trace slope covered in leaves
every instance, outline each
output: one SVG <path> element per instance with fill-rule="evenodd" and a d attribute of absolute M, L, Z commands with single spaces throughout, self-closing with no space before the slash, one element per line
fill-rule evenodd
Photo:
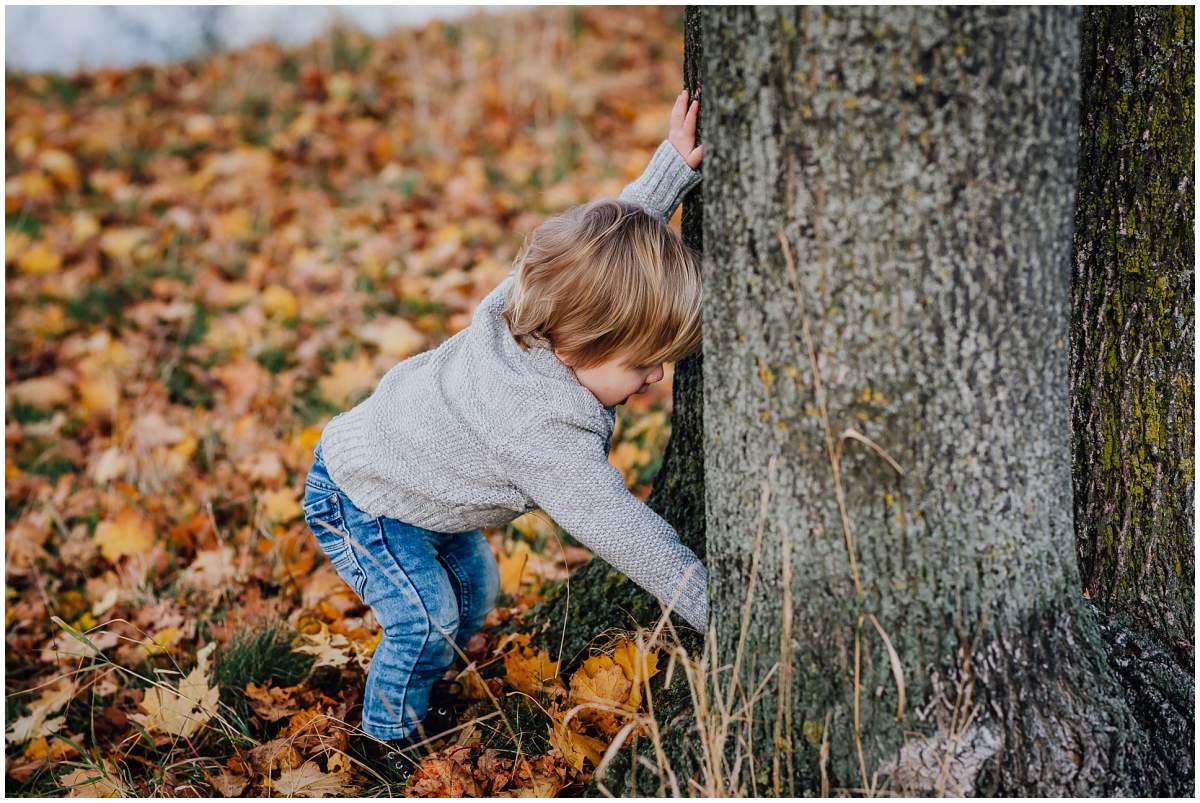
<path fill-rule="evenodd" d="M 6 85 L 6 392 L 5 471 L 7 778 L 10 790 L 45 795 L 341 795 L 376 791 L 384 781 L 344 755 L 379 626 L 320 555 L 301 517 L 300 498 L 313 447 L 330 416 L 358 401 L 396 361 L 433 347 L 468 323 L 474 306 L 506 273 L 523 237 L 547 216 L 595 196 L 613 196 L 640 171 L 662 136 L 680 80 L 681 8 L 577 7 L 440 22 L 377 40 L 338 30 L 301 49 L 264 45 L 175 65 L 64 76 L 8 74 Z M 503 571 L 502 600 L 457 666 L 477 721 L 443 744 L 407 779 L 407 794 L 556 794 L 583 780 L 645 704 L 640 690 L 658 658 L 619 637 L 570 677 L 558 676 L 559 657 L 528 649 L 528 633 L 547 624 L 522 619 L 548 579 L 561 579 L 591 555 L 536 514 L 488 534 Z M 662 382 L 621 410 L 612 460 L 645 497 L 666 440 L 671 382 Z"/>

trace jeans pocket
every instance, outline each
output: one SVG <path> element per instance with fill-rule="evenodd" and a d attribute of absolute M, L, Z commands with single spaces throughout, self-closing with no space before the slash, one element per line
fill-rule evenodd
<path fill-rule="evenodd" d="M 317 542 L 338 574 L 359 598 L 363 598 L 366 575 L 355 552 L 356 546 L 346 525 L 340 494 L 312 485 L 307 485 L 303 510 L 305 519 Z"/>

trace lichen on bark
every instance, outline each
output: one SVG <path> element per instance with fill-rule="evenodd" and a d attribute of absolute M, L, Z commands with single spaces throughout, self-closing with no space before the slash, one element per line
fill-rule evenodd
<path fill-rule="evenodd" d="M 1090 7 L 1083 18 L 1079 189 L 1075 216 L 1071 348 L 1072 421 L 1074 434 L 1074 509 L 1080 565 L 1087 594 L 1107 613 L 1120 611 L 1165 642 L 1190 673 L 1194 668 L 1194 9 L 1186 7 Z"/>

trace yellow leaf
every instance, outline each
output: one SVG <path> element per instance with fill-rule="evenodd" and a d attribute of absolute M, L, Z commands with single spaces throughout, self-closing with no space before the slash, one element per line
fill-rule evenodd
<path fill-rule="evenodd" d="M 321 429 L 311 426 L 302 430 L 295 439 L 295 444 L 300 448 L 307 451 L 311 451 L 320 440 L 321 434 Z"/>
<path fill-rule="evenodd" d="M 628 482 L 636 477 L 636 469 L 649 463 L 651 459 L 650 454 L 635 443 L 627 441 L 621 441 L 610 453 L 608 458 L 610 463 L 624 474 Z"/>
<path fill-rule="evenodd" d="M 623 640 L 613 652 L 613 659 L 623 670 L 626 677 L 632 682 L 632 690 L 628 701 L 630 706 L 636 709 L 641 705 L 641 693 L 643 684 L 660 671 L 657 666 L 659 651 L 655 650 L 648 652 L 638 650 L 636 642 L 629 640 Z"/>
<path fill-rule="evenodd" d="M 295 317 L 298 311 L 297 299 L 291 290 L 281 285 L 273 284 L 264 289 L 261 300 L 263 310 L 268 316 L 284 320 Z"/>
<path fill-rule="evenodd" d="M 581 668 L 571 676 L 571 696 L 578 702 L 597 702 L 612 705 L 625 703 L 629 696 L 631 685 L 622 668 L 616 665 L 610 656 L 602 655 L 589 657 Z"/>
<path fill-rule="evenodd" d="M 99 233 L 101 229 L 100 224 L 94 216 L 84 211 L 77 211 L 72 214 L 70 229 L 72 241 L 77 244 L 82 243 Z"/>
<path fill-rule="evenodd" d="M 122 260 L 128 260 L 136 247 L 141 244 L 148 235 L 148 229 L 137 227 L 131 228 L 113 229 L 106 232 L 101 236 L 99 245 L 102 252 L 115 259 Z"/>
<path fill-rule="evenodd" d="M 67 320 L 62 306 L 54 304 L 37 308 L 33 321 L 28 327 L 33 333 L 47 337 L 55 337 L 63 333 L 67 327 Z"/>
<path fill-rule="evenodd" d="M 24 273 L 34 275 L 44 275 L 58 271 L 62 263 L 61 256 L 47 247 L 44 243 L 39 242 L 21 254 L 17 261 L 18 268 Z"/>
<path fill-rule="evenodd" d="M 519 591 L 524 570 L 530 554 L 529 544 L 518 539 L 514 544 L 512 552 L 501 557 L 498 561 L 501 591 L 510 595 L 514 595 Z"/>
<path fill-rule="evenodd" d="M 476 700 L 485 700 L 490 699 L 485 683 L 476 670 L 473 669 L 469 670 L 465 670 L 457 676 L 456 680 L 463 684 L 462 698 Z"/>
<path fill-rule="evenodd" d="M 10 227 L 5 232 L 5 262 L 6 264 L 16 261 L 30 244 L 30 239 L 28 235 L 21 231 Z"/>
<path fill-rule="evenodd" d="M 527 647 L 507 653 L 505 657 L 505 667 L 507 680 L 514 688 L 533 694 L 558 679 L 559 661 L 551 661 L 547 651 L 540 649 L 534 652 Z"/>
<path fill-rule="evenodd" d="M 227 391 L 231 410 L 238 414 L 247 412 L 256 395 L 266 386 L 266 372 L 258 362 L 247 357 L 242 357 L 237 360 L 214 368 L 211 373 L 220 381 Z"/>
<path fill-rule="evenodd" d="M 168 453 L 168 464 L 173 472 L 177 474 L 183 470 L 183 469 L 191 459 L 198 447 L 199 443 L 196 437 L 189 433 L 178 443 L 173 446 Z"/>
<path fill-rule="evenodd" d="M 251 218 L 248 212 L 242 208 L 238 208 L 217 216 L 211 227 L 211 234 L 215 240 L 244 239 L 251 234 Z"/>
<path fill-rule="evenodd" d="M 120 400 L 119 386 L 115 376 L 111 374 L 102 375 L 83 379 L 78 386 L 81 403 L 89 412 L 110 416 L 115 412 Z"/>
<path fill-rule="evenodd" d="M 352 396 L 362 391 L 372 389 L 378 378 L 376 370 L 365 355 L 360 354 L 355 360 L 340 360 L 332 366 L 329 374 L 319 380 L 319 389 L 322 397 L 333 403 L 340 405 L 346 404 Z"/>
<path fill-rule="evenodd" d="M 159 631 L 154 635 L 143 640 L 142 645 L 148 657 L 165 653 L 169 651 L 169 648 L 178 642 L 181 635 L 180 631 L 175 626 L 168 626 Z"/>
<path fill-rule="evenodd" d="M 267 518 L 277 523 L 286 523 L 300 516 L 303 511 L 302 505 L 292 490 L 288 489 L 268 491 L 260 495 L 260 502 Z"/>
<path fill-rule="evenodd" d="M 120 599 L 121 588 L 115 586 L 108 589 L 93 605 L 90 611 L 92 617 L 101 616 L 111 608 Z"/>
<path fill-rule="evenodd" d="M 96 528 L 94 539 L 103 556 L 112 563 L 116 563 L 124 556 L 148 551 L 154 542 L 154 532 L 150 522 L 134 509 L 126 508 L 116 515 L 113 519 L 102 522 Z"/>
<path fill-rule="evenodd" d="M 211 136 L 215 133 L 216 127 L 215 121 L 210 115 L 202 114 L 192 114 L 187 117 L 184 123 L 184 130 L 189 137 L 195 139 L 203 139 Z"/>
<path fill-rule="evenodd" d="M 79 186 L 80 178 L 74 159 L 69 153 L 59 150 L 51 149 L 43 152 L 39 155 L 38 162 L 39 166 L 63 185 L 74 188 Z"/>
<path fill-rule="evenodd" d="M 632 686 L 621 667 L 615 664 L 611 656 L 601 654 L 587 658 L 582 667 L 573 674 L 570 681 L 570 698 L 575 703 L 594 703 L 604 707 L 590 707 L 581 709 L 578 715 L 600 731 L 605 737 L 612 739 L 624 725 L 628 716 L 618 711 L 607 710 L 611 708 L 636 710 L 636 705 L 630 707 L 629 702 Z"/>
<path fill-rule="evenodd" d="M 248 455 L 238 462 L 237 469 L 251 479 L 265 483 L 278 481 L 283 479 L 285 471 L 283 464 L 278 455 L 273 452 L 264 452 L 260 451 Z"/>
<path fill-rule="evenodd" d="M 586 735 L 572 728 L 570 723 L 563 724 L 564 716 L 561 712 L 550 710 L 552 725 L 549 738 L 551 745 L 559 751 L 566 762 L 578 772 L 582 772 L 584 759 L 590 761 L 593 766 L 597 766 L 607 745 L 603 741 Z"/>

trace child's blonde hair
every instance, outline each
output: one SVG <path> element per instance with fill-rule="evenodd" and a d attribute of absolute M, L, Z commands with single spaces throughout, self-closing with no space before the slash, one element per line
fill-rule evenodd
<path fill-rule="evenodd" d="M 515 339 L 524 350 L 534 345 L 557 350 L 561 358 L 574 368 L 591 368 L 625 351 L 631 367 L 677 361 L 699 349 L 702 339 L 702 273 L 698 257 L 667 224 L 636 203 L 614 199 L 599 199 L 573 208 L 539 225 L 516 259 L 515 278 L 502 315 Z"/>

